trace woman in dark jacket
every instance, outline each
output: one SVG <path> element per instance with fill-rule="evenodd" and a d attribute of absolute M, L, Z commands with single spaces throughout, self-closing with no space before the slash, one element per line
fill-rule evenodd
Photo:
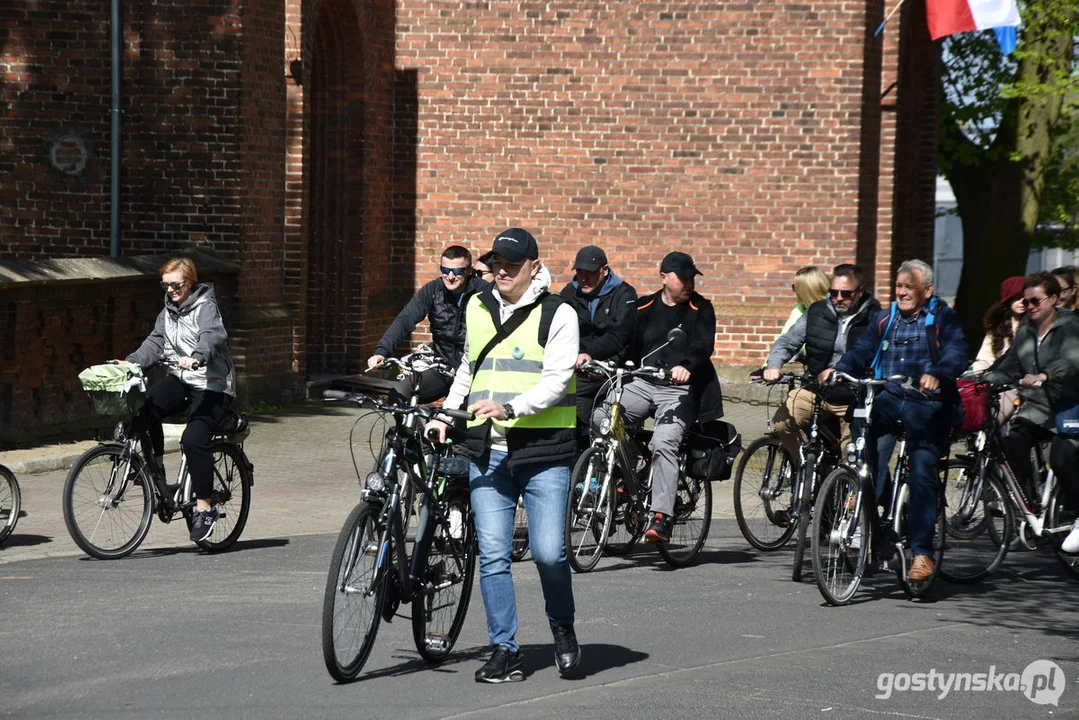
<path fill-rule="evenodd" d="M 1079 319 L 1073 313 L 1059 313 L 1056 304 L 1060 290 L 1059 283 L 1050 273 L 1033 273 L 1025 279 L 1023 292 L 1028 319 L 1020 328 L 1010 349 L 983 378 L 990 382 L 1000 383 L 1019 382 L 1020 406 L 1011 423 L 1005 443 L 1010 465 L 1028 494 L 1035 494 L 1034 469 L 1029 455 L 1036 443 L 1051 440 L 1050 463 L 1061 483 L 1069 509 L 1079 510 L 1079 475 L 1076 468 L 1076 441 L 1058 436 L 1055 430 L 1055 409 L 1062 403 L 1075 403 L 1079 398 Z M 1065 539 L 1065 552 L 1079 552 L 1079 520 Z"/>

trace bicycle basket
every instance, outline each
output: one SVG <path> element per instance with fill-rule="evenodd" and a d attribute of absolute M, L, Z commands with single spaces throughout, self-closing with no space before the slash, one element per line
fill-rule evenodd
<path fill-rule="evenodd" d="M 79 374 L 79 381 L 90 400 L 91 406 L 96 413 L 103 416 L 119 416 L 130 415 L 138 411 L 144 403 L 146 387 L 141 368 L 136 365 L 101 364 L 89 367 Z"/>
<path fill-rule="evenodd" d="M 956 381 L 961 404 L 963 417 L 959 432 L 964 435 L 976 432 L 981 429 L 985 422 L 988 413 L 989 397 L 988 386 L 978 382 L 960 379 Z"/>
<path fill-rule="evenodd" d="M 698 480 L 710 481 L 722 481 L 730 478 L 734 461 L 742 449 L 741 438 L 734 426 L 721 420 L 714 420 L 702 425 L 695 425 L 687 432 L 686 447 L 687 473 Z"/>

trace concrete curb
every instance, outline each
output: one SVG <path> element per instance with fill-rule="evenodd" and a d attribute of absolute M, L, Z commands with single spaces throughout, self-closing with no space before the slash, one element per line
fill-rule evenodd
<path fill-rule="evenodd" d="M 45 446 L 28 450 L 19 450 L 0 453 L 0 464 L 4 465 L 19 477 L 68 469 L 88 450 L 98 444 L 92 440 L 62 445 Z M 185 426 L 165 424 L 164 428 L 165 434 L 165 452 L 169 454 L 180 450 L 179 440 Z"/>

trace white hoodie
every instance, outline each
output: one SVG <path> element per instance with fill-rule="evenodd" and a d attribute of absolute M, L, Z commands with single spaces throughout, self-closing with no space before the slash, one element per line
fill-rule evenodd
<path fill-rule="evenodd" d="M 518 417 L 533 415 L 553 406 L 564 396 L 574 375 L 579 348 L 579 330 L 576 312 L 569 304 L 562 304 L 557 309 L 552 320 L 544 355 L 541 379 L 536 385 L 512 399 L 510 403 Z M 510 304 L 501 297 L 496 286 L 492 284 L 492 293 L 498 302 L 501 322 L 505 323 L 515 310 L 535 303 L 541 294 L 550 287 L 551 276 L 546 267 L 542 265 L 518 303 Z M 466 342 L 463 356 L 444 404 L 448 408 L 461 408 L 468 396 L 471 384 L 468 343 L 466 334 Z M 488 444 L 493 449 L 505 452 L 507 448 L 505 437 L 498 425 L 493 425 Z"/>

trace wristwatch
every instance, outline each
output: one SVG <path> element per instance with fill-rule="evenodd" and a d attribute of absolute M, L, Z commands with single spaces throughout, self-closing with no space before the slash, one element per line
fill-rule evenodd
<path fill-rule="evenodd" d="M 517 416 L 513 408 L 509 403 L 502 404 L 502 406 L 505 417 L 505 419 L 510 420 L 514 419 Z"/>

